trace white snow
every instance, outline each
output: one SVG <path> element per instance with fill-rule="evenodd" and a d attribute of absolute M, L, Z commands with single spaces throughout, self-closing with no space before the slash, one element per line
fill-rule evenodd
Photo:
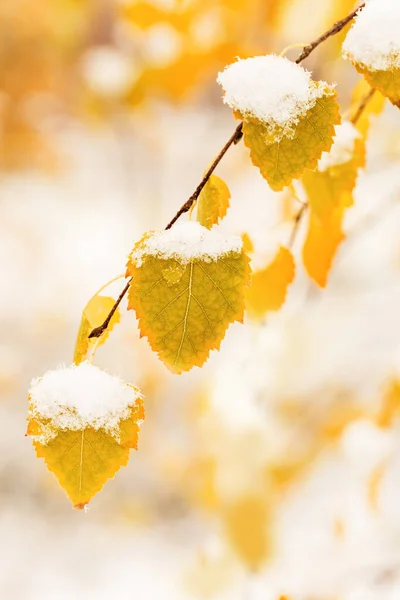
<path fill-rule="evenodd" d="M 349 121 L 345 120 L 335 128 L 335 134 L 334 143 L 329 152 L 324 152 L 321 157 L 318 164 L 318 170 L 321 172 L 325 171 L 329 168 L 344 164 L 352 159 L 354 154 L 355 141 L 362 137 L 354 125 Z"/>
<path fill-rule="evenodd" d="M 368 0 L 366 6 L 357 16 L 343 44 L 343 56 L 373 71 L 378 70 L 386 70 L 400 67 L 400 2 L 396 0 Z"/>
<path fill-rule="evenodd" d="M 102 428 L 118 439 L 120 421 L 128 417 L 131 409 L 142 396 L 138 389 L 125 383 L 117 377 L 111 375 L 87 362 L 78 365 L 62 366 L 55 370 L 48 371 L 41 377 L 32 380 L 29 391 L 31 414 L 41 424 L 43 432 L 36 438 L 44 444 L 57 434 L 55 430 L 79 430 L 89 426 L 97 430 Z"/>
<path fill-rule="evenodd" d="M 217 81 L 225 91 L 224 102 L 229 105 L 232 109 L 240 111 L 244 118 L 254 118 L 262 122 L 277 141 L 283 137 L 293 137 L 296 125 L 315 104 L 317 99 L 333 92 L 333 87 L 321 81 L 319 86 L 312 80 L 309 72 L 288 59 L 271 54 L 264 56 L 258 56 L 246 59 L 240 59 L 236 62 L 226 67 L 224 71 L 218 74 Z"/>
<path fill-rule="evenodd" d="M 130 256 L 131 261 L 140 267 L 144 256 L 154 256 L 161 259 L 174 259 L 183 264 L 187 264 L 193 260 L 202 260 L 206 262 L 216 261 L 221 257 L 231 253 L 240 253 L 243 245 L 242 239 L 238 236 L 232 235 L 223 235 L 214 229 L 210 230 L 193 221 L 179 222 L 168 230 L 157 231 L 150 233 L 149 237 L 135 247 Z"/>

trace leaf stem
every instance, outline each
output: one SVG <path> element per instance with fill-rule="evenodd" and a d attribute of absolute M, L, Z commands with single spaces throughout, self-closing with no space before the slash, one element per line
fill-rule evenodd
<path fill-rule="evenodd" d="M 244 124 L 241 121 L 232 135 L 218 154 L 193 193 L 185 203 L 180 208 L 165 228 L 167 230 L 173 226 L 180 216 L 189 211 L 198 198 L 202 190 L 212 174 L 230 147 L 237 144 L 241 139 L 243 135 L 242 129 Z M 360 11 L 365 7 L 365 2 L 362 2 L 355 10 L 341 20 L 336 22 L 332 27 L 315 40 L 303 48 L 303 50 L 299 56 L 295 61 L 296 64 L 300 64 L 304 60 L 322 43 L 332 36 L 340 32 L 355 16 Z M 100 337 L 107 328 L 112 317 L 129 288 L 131 280 L 130 278 L 104 322 L 90 333 L 89 338 Z M 303 205 L 297 215 L 293 230 L 289 242 L 289 247 L 293 244 L 300 221 L 308 205 Z"/>
<path fill-rule="evenodd" d="M 373 97 L 376 91 L 375 87 L 371 89 L 361 101 L 355 113 L 351 119 L 351 123 L 355 125 L 357 124 L 364 111 L 366 107 Z"/>
<path fill-rule="evenodd" d="M 293 226 L 288 243 L 288 248 L 291 249 L 293 248 L 294 242 L 302 219 L 308 207 L 308 203 L 303 203 L 301 207 L 295 217 Z"/>

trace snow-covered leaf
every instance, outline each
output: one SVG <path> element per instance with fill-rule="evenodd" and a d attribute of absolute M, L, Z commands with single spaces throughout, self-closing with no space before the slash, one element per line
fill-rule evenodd
<path fill-rule="evenodd" d="M 334 126 L 340 122 L 339 107 L 333 87 L 324 82 L 314 82 L 306 70 L 285 58 L 270 55 L 241 60 L 227 67 L 218 77 L 218 81 L 225 90 L 224 100 L 233 110 L 236 117 L 243 120 L 244 143 L 250 150 L 251 159 L 272 188 L 277 191 L 281 190 L 293 180 L 299 178 L 306 168 L 314 169 L 323 151 L 329 151 L 333 142 Z"/>
<path fill-rule="evenodd" d="M 376 88 L 394 104 L 400 107 L 400 39 L 399 35 L 400 15 L 400 3 L 396 0 L 368 0 L 364 8 L 357 16 L 343 44 L 343 56 L 351 61 L 359 72 L 363 75 L 371 86 Z"/>
<path fill-rule="evenodd" d="M 189 370 L 194 366 L 200 366 L 207 360 L 210 350 L 218 349 L 229 324 L 243 319 L 245 287 L 249 279 L 248 259 L 242 249 L 242 240 L 234 235 L 226 237 L 214 230 L 208 230 L 195 221 L 175 225 L 171 230 L 148 233 L 135 247 L 130 255 L 127 267 L 127 276 L 133 277 L 129 292 L 128 308 L 134 309 L 139 320 L 141 335 L 147 337 L 151 346 L 168 368 L 177 373 Z"/>
<path fill-rule="evenodd" d="M 131 447 L 137 449 L 139 426 L 144 417 L 144 410 L 142 396 L 138 389 L 110 375 L 86 362 L 46 372 L 43 377 L 32 380 L 29 392 L 29 413 L 27 434 L 32 437 L 37 456 L 44 459 L 49 470 L 53 472 L 76 508 L 83 508 L 103 486 L 107 479 L 112 478 L 120 467 L 127 464 Z"/>

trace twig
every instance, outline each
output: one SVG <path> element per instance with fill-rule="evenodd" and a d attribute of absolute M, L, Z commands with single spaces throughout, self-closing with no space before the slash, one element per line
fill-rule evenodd
<path fill-rule="evenodd" d="M 368 104 L 374 95 L 376 90 L 375 88 L 371 88 L 371 89 L 367 95 L 363 98 L 358 107 L 356 112 L 352 118 L 351 119 L 352 124 L 355 125 L 357 124 L 365 109 Z"/>
<path fill-rule="evenodd" d="M 292 249 L 298 230 L 303 216 L 308 208 L 308 204 L 304 203 L 301 207 L 297 214 L 296 214 L 293 226 L 288 243 L 288 248 Z"/>
<path fill-rule="evenodd" d="M 365 2 L 362 2 L 357 8 L 343 19 L 338 21 L 327 31 L 318 38 L 305 47 L 300 55 L 295 62 L 297 65 L 307 58 L 315 48 L 325 41 L 330 37 L 340 32 L 356 15 L 360 11 L 365 7 Z"/>
<path fill-rule="evenodd" d="M 114 314 L 123 298 L 127 292 L 129 288 L 132 278 L 127 282 L 127 283 L 109 313 L 104 322 L 99 326 L 92 330 L 88 337 L 93 338 L 100 337 L 107 328 Z"/>
<path fill-rule="evenodd" d="M 165 228 L 167 230 L 171 228 L 181 215 L 189 211 L 198 198 L 201 192 L 211 175 L 230 147 L 238 143 L 241 139 L 243 135 L 242 131 L 243 123 L 241 122 L 236 128 L 233 134 L 217 156 L 192 195 L 181 207 Z M 366 2 L 362 2 L 357 8 L 344 18 L 336 23 L 327 31 L 318 38 L 305 47 L 294 63 L 299 64 L 304 60 L 322 43 L 330 37 L 338 33 L 353 19 L 356 14 L 364 8 Z M 110 321 L 117 308 L 128 290 L 131 280 L 130 279 L 121 293 L 112 309 L 102 325 L 93 329 L 88 338 L 100 337 L 107 328 Z M 293 244 L 299 224 L 307 205 L 303 205 L 296 218 L 291 237 L 289 243 L 289 247 Z"/>
<path fill-rule="evenodd" d="M 194 192 L 186 202 L 182 206 L 165 228 L 167 230 L 171 228 L 181 215 L 189 211 L 192 206 L 197 200 L 202 190 L 223 157 L 231 146 L 239 142 L 243 135 L 242 130 L 243 124 L 242 122 L 237 127 L 235 131 L 228 141 L 219 153 L 205 174 L 202 180 Z"/>

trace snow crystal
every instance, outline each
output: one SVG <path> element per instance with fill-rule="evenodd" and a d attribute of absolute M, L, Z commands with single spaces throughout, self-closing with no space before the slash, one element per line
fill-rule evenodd
<path fill-rule="evenodd" d="M 336 126 L 334 142 L 329 152 L 324 152 L 321 157 L 318 164 L 318 170 L 322 172 L 332 167 L 343 164 L 349 161 L 353 158 L 355 142 L 358 139 L 362 137 L 354 125 L 349 121 L 343 121 L 341 125 Z"/>
<path fill-rule="evenodd" d="M 364 66 L 370 70 L 386 70 L 400 67 L 400 38 L 399 34 L 400 24 L 400 0 L 368 0 L 366 6 L 358 15 L 343 44 L 343 57 Z"/>
<path fill-rule="evenodd" d="M 186 264 L 195 259 L 211 262 L 216 261 L 221 257 L 230 253 L 240 253 L 243 245 L 242 239 L 238 236 L 231 235 L 227 236 L 221 234 L 215 230 L 209 230 L 193 220 L 176 224 L 171 229 L 153 232 L 134 248 L 130 256 L 131 260 L 139 267 L 142 263 L 142 258 L 149 255 L 164 259 L 176 259 L 182 264 Z"/>
<path fill-rule="evenodd" d="M 87 362 L 79 364 L 48 371 L 41 377 L 32 380 L 29 392 L 31 415 L 40 422 L 43 432 L 36 438 L 44 444 L 56 435 L 56 429 L 76 431 L 88 427 L 96 429 L 102 428 L 118 439 L 120 421 L 129 417 L 130 409 L 135 406 L 136 400 L 142 397 L 138 389 L 125 383 L 117 377 L 111 375 Z"/>
<path fill-rule="evenodd" d="M 254 118 L 263 122 L 267 127 L 270 133 L 279 138 L 294 136 L 294 128 L 305 114 L 315 105 L 317 99 L 334 89 L 322 81 L 318 86 L 312 81 L 310 73 L 301 67 L 288 59 L 271 54 L 266 56 L 258 56 L 246 59 L 240 59 L 236 62 L 226 67 L 224 71 L 218 74 L 217 81 L 225 91 L 224 102 L 229 105 L 232 109 L 240 111 L 244 118 Z"/>

